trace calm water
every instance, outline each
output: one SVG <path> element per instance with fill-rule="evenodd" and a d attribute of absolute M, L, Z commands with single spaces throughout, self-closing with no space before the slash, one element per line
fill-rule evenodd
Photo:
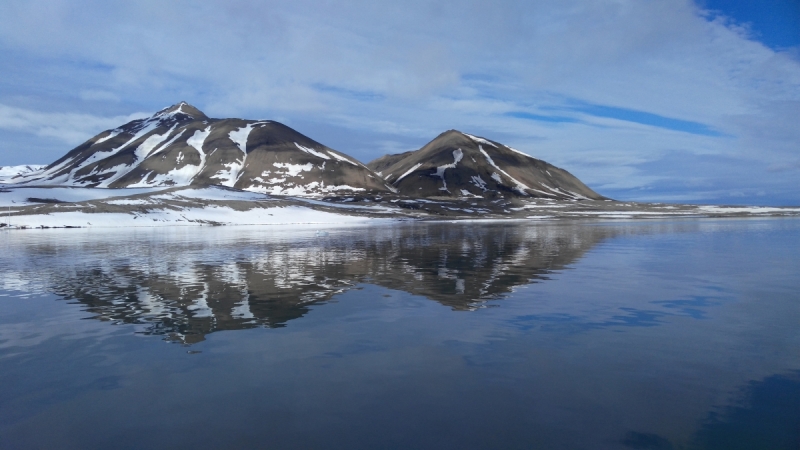
<path fill-rule="evenodd" d="M 420 224 L 328 230 L 318 237 L 314 228 L 185 228 L 166 230 L 39 230 L 0 233 L 0 448 L 343 448 L 743 449 L 800 449 L 800 219 L 776 219 L 566 224 Z"/>

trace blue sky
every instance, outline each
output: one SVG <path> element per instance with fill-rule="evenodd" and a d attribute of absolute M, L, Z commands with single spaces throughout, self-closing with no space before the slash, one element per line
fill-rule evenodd
<path fill-rule="evenodd" d="M 336 1 L 115 1 L 0 0 L 0 165 L 47 164 L 95 134 L 184 99 L 211 116 L 278 120 L 325 144 L 366 161 L 384 154 L 418 149 L 441 132 L 453 128 L 494 139 L 569 170 L 602 194 L 625 200 L 776 205 L 800 205 L 800 1 L 643 0 L 485 1 L 440 2 Z"/>

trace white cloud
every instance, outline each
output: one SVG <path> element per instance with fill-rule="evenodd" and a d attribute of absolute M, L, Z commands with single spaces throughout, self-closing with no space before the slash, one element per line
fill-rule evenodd
<path fill-rule="evenodd" d="M 112 129 L 129 121 L 149 116 L 149 113 L 136 113 L 125 116 L 105 117 L 100 117 L 88 114 L 76 113 L 48 113 L 24 109 L 0 104 L 0 129 L 19 132 L 29 133 L 37 136 L 53 138 L 65 144 L 73 146 L 77 145 L 106 129 Z"/>
<path fill-rule="evenodd" d="M 98 101 L 119 102 L 120 100 L 119 96 L 111 92 L 102 90 L 94 90 L 91 89 L 87 90 L 82 90 L 80 93 L 80 98 L 86 101 Z"/>
<path fill-rule="evenodd" d="M 372 148 L 383 149 L 382 142 L 418 139 L 421 145 L 445 129 L 458 128 L 499 139 L 564 167 L 594 183 L 644 187 L 659 176 L 655 169 L 641 169 L 642 162 L 655 161 L 672 152 L 734 156 L 742 161 L 763 160 L 773 167 L 792 167 L 798 156 L 800 101 L 800 64 L 797 51 L 777 52 L 753 40 L 747 29 L 704 13 L 692 0 L 638 1 L 470 1 L 453 3 L 418 1 L 397 2 L 357 0 L 337 2 L 174 1 L 89 2 L 77 7 L 67 1 L 33 0 L 8 4 L 0 20 L 0 47 L 63 67 L 63 75 L 41 80 L 38 85 L 56 85 L 53 89 L 23 92 L 25 96 L 77 95 L 74 111 L 93 111 L 86 106 L 102 101 L 145 106 L 154 110 L 183 99 L 196 104 L 213 116 L 303 119 L 361 132 L 377 133 Z M 625 108 L 707 126 L 722 136 L 704 136 L 591 115 L 570 109 L 576 102 Z M 96 121 L 76 119 L 52 130 L 29 115 L 7 111 L 0 126 L 73 142 L 120 123 L 104 122 L 99 113 L 90 114 Z M 570 117 L 576 123 L 539 122 L 508 117 L 506 113 L 519 112 Z M 774 172 L 791 184 L 792 169 Z M 97 75 L 89 86 L 80 75 L 88 71 Z M 709 180 L 732 175 L 720 172 L 707 174 Z M 352 147 L 370 147 L 362 142 L 351 142 Z"/>

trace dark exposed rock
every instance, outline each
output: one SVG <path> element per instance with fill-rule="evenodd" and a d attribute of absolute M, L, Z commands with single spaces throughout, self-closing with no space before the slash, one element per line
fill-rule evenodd
<path fill-rule="evenodd" d="M 26 200 L 31 203 L 50 203 L 48 204 L 64 203 L 64 201 L 52 198 L 44 198 L 30 197 Z"/>

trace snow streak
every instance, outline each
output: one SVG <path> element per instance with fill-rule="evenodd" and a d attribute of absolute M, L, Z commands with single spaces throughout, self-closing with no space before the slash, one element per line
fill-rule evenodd
<path fill-rule="evenodd" d="M 335 159 L 349 163 L 357 166 L 358 164 L 342 156 L 330 151 L 326 152 L 335 158 Z"/>
<path fill-rule="evenodd" d="M 495 144 L 485 139 L 465 133 L 461 133 L 463 134 L 471 139 L 476 142 L 476 143 L 489 145 L 493 147 L 498 148 Z"/>
<path fill-rule="evenodd" d="M 444 174 L 445 170 L 449 168 L 455 168 L 458 163 L 463 159 L 463 153 L 460 148 L 453 151 L 454 162 L 453 163 L 437 167 L 436 175 L 442 179 L 443 183 L 443 187 L 438 190 L 448 191 Z"/>
<path fill-rule="evenodd" d="M 511 180 L 515 185 L 514 189 L 524 195 L 526 194 L 525 189 L 530 189 L 530 188 L 517 180 L 500 168 L 495 163 L 485 150 L 479 145 L 479 149 L 481 153 L 485 156 L 488 162 L 501 173 Z M 499 181 L 500 177 L 498 176 L 495 178 L 496 173 L 491 177 Z"/>
<path fill-rule="evenodd" d="M 295 146 L 300 150 L 318 157 L 328 160 L 330 160 L 330 157 L 309 147 L 305 147 L 295 142 L 294 141 Z"/>
<path fill-rule="evenodd" d="M 422 165 L 422 163 L 418 163 L 402 175 L 396 180 L 392 183 L 394 184 L 398 183 L 398 182 L 411 173 L 417 169 Z"/>

